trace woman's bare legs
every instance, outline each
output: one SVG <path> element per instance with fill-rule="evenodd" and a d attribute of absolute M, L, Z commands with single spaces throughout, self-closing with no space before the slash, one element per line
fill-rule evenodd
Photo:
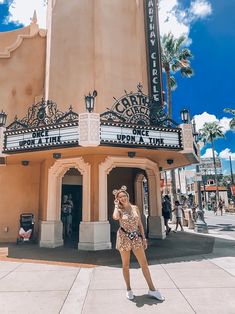
<path fill-rule="evenodd" d="M 130 274 L 129 270 L 130 262 L 130 252 L 132 251 L 120 251 L 120 253 L 122 261 L 122 267 L 124 279 L 126 284 L 127 290 L 131 290 L 130 281 Z"/>
<path fill-rule="evenodd" d="M 142 270 L 144 276 L 147 282 L 149 289 L 150 290 L 154 291 L 155 289 L 154 285 L 152 281 L 149 269 L 147 260 L 144 249 L 142 248 L 140 248 L 136 250 L 133 250 L 134 255 L 135 255 L 140 266 Z"/>

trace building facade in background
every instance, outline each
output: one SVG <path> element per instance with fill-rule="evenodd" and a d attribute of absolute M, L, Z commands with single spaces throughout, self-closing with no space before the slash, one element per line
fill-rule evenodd
<path fill-rule="evenodd" d="M 113 200 L 112 189 L 127 185 L 131 201 L 139 206 L 144 220 L 148 213 L 148 236 L 154 238 L 165 238 L 161 207 L 160 171 L 185 166 L 198 161 L 197 148 L 194 142 L 190 125 L 177 125 L 167 119 L 163 109 L 158 23 L 155 1 L 133 0 L 86 1 L 82 0 L 50 0 L 48 6 L 47 30 L 38 29 L 36 14 L 29 26 L 9 32 L 0 34 L 0 103 L 3 111 L 7 113 L 7 123 L 0 128 L 0 149 L 1 153 L 0 180 L 0 241 L 16 241 L 19 225 L 19 215 L 24 212 L 33 212 L 35 219 L 35 236 L 41 247 L 55 247 L 71 241 L 80 249 L 88 250 L 111 249 L 111 233 L 117 229 L 117 224 L 112 220 Z M 72 201 L 71 220 L 71 235 L 64 234 L 61 209 L 67 197 Z M 88 96 L 85 104 L 84 95 Z"/>

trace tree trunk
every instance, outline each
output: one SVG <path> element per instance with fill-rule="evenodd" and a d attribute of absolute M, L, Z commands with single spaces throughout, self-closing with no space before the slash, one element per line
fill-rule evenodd
<path fill-rule="evenodd" d="M 168 115 L 171 120 L 172 118 L 172 99 L 171 92 L 170 75 L 170 69 L 169 67 L 165 67 L 167 83 L 167 103 Z M 171 176 L 171 184 L 172 196 L 174 202 L 177 198 L 176 191 L 176 181 L 175 172 L 173 168 L 170 172 Z"/>
<path fill-rule="evenodd" d="M 167 87 L 167 103 L 168 115 L 171 120 L 172 118 L 172 97 L 171 92 L 170 75 L 170 69 L 166 68 L 165 71 L 166 71 Z"/>

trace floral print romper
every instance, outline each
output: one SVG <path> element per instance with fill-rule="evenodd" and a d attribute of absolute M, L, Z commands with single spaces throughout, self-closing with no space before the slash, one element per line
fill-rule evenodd
<path fill-rule="evenodd" d="M 141 247 L 143 247 L 142 237 L 140 236 L 135 237 L 131 240 L 125 232 L 126 230 L 128 233 L 136 231 L 140 231 L 139 230 L 138 226 L 140 217 L 139 216 L 136 206 L 131 205 L 132 209 L 130 213 L 125 212 L 125 211 L 121 213 L 121 216 L 119 220 L 120 227 L 117 232 L 117 236 L 116 247 L 119 251 L 127 251 L 139 249 Z M 125 231 L 121 230 L 122 227 Z"/>

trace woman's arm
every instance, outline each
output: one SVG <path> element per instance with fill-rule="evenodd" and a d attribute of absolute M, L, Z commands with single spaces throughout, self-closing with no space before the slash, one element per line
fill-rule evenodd
<path fill-rule="evenodd" d="M 119 220 L 120 218 L 120 211 L 118 207 L 118 202 L 114 202 L 115 205 L 112 217 L 113 217 L 114 220 Z"/>

